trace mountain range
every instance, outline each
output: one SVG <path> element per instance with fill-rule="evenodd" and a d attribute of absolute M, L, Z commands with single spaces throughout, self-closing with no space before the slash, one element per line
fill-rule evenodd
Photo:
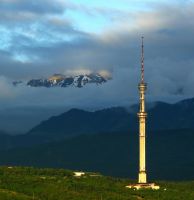
<path fill-rule="evenodd" d="M 123 107 L 116 107 L 104 109 L 92 112 L 78 109 L 72 109 L 60 115 L 52 117 L 42 122 L 27 133 L 30 135 L 44 135 L 48 137 L 55 137 L 56 133 L 58 135 L 69 136 L 83 134 L 114 132 L 138 131 L 138 120 L 136 112 L 138 106 L 134 105 L 132 109 L 127 109 Z M 185 100 L 172 104 L 161 102 L 156 102 L 154 106 L 152 106 L 148 109 L 147 128 L 148 131 L 187 129 L 194 129 L 194 98 Z"/>
<path fill-rule="evenodd" d="M 43 121 L 39 124 L 27 132 L 26 134 L 13 136 L 9 135 L 2 131 L 0 131 L 0 149 L 9 149 L 13 148 L 17 146 L 29 146 L 37 144 L 49 143 L 54 141 L 58 141 L 70 137 L 74 137 L 78 135 L 85 134 L 89 134 L 89 135 L 101 133 L 124 132 L 131 132 L 138 133 L 138 121 L 137 114 L 138 106 L 134 105 L 129 109 L 122 107 L 116 107 L 99 110 L 93 112 L 77 109 L 72 109 L 57 116 L 52 117 Z M 170 104 L 162 102 L 158 102 L 154 103 L 154 106 L 150 106 L 148 109 L 147 128 L 147 132 L 154 131 L 171 130 L 194 129 L 194 98 L 192 99 L 188 99 L 178 102 L 174 104 Z"/>
<path fill-rule="evenodd" d="M 99 75 L 101 74 L 96 73 L 93 73 L 89 74 L 84 74 L 72 76 L 68 76 L 61 74 L 55 74 L 52 76 L 48 78 L 32 79 L 26 82 L 20 81 L 14 81 L 13 84 L 15 86 L 23 84 L 32 87 L 48 87 L 46 88 L 55 87 L 66 87 L 71 86 L 80 88 L 86 85 L 87 84 L 95 83 L 96 84 L 102 84 L 110 80 L 110 77 Z"/>
<path fill-rule="evenodd" d="M 137 174 L 138 164 L 138 119 L 136 114 L 137 104 L 130 109 L 119 107 L 105 109 L 92 112 L 78 109 L 72 109 L 58 116 L 54 116 L 42 122 L 23 135 L 10 136 L 2 132 L 0 135 L 0 165 L 29 165 L 45 167 L 54 167 L 98 171 L 108 175 L 128 177 L 129 176 L 133 178 Z M 150 178 L 153 179 L 157 178 L 162 179 L 177 179 L 181 180 L 194 179 L 193 173 L 194 165 L 194 99 L 188 99 L 172 104 L 161 102 L 157 102 L 148 109 L 147 139 L 148 159 L 148 167 L 150 171 Z"/>

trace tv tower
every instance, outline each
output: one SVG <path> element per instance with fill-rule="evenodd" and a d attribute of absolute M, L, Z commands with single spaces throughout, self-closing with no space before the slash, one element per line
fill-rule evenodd
<path fill-rule="evenodd" d="M 145 93 L 147 88 L 147 84 L 144 81 L 144 43 L 143 39 L 144 39 L 142 36 L 142 45 L 141 64 L 141 80 L 138 86 L 140 98 L 140 103 L 138 115 L 139 119 L 139 168 L 138 183 L 147 183 L 146 166 L 146 126 L 146 122 L 147 114 L 145 110 Z"/>
<path fill-rule="evenodd" d="M 140 99 L 139 112 L 137 113 L 139 120 L 139 164 L 138 183 L 136 184 L 132 184 L 125 187 L 132 188 L 140 189 L 143 188 L 153 189 L 157 189 L 161 188 L 153 183 L 149 183 L 147 182 L 146 163 L 146 122 L 147 114 L 145 108 L 145 95 L 147 87 L 147 85 L 144 81 L 144 37 L 142 37 L 141 52 L 141 79 L 139 85 L 138 83 L 139 95 Z"/>

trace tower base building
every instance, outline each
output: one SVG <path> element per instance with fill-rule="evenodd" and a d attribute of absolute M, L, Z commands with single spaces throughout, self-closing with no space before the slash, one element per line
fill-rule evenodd
<path fill-rule="evenodd" d="M 126 187 L 126 188 L 133 189 L 138 189 L 136 190 L 143 189 L 149 189 L 156 190 L 160 189 L 160 186 L 159 186 L 154 183 L 143 183 L 145 184 L 141 183 L 136 183 L 138 184 L 131 184 L 127 186 Z"/>

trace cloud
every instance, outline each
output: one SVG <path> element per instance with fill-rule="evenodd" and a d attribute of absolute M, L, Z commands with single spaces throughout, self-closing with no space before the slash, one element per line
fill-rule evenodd
<path fill-rule="evenodd" d="M 6 98 L 6 100 L 11 98 L 15 98 L 13 97 L 15 96 L 11 86 L 8 82 L 6 78 L 2 76 L 0 76 L 0 99 L 4 101 Z"/>
<path fill-rule="evenodd" d="M 21 12 L 26 13 L 24 12 L 41 14 L 55 13 L 59 14 L 64 12 L 65 7 L 65 3 L 63 1 L 57 0 L 54 2 L 51 0 L 42 0 L 41 2 L 37 2 L 28 0 L 5 0 L 1 0 L 1 5 L 0 10 L 2 11 L 11 12 L 9 11 L 16 12 Z"/>
<path fill-rule="evenodd" d="M 79 7 L 73 8 L 70 4 L 59 1 L 42 1 L 33 6 L 31 1 L 23 1 L 2 1 L 0 21 L 1 21 L 0 30 L 2 36 L 0 40 L 0 73 L 2 77 L 0 79 L 0 104 L 8 108 L 11 107 L 42 107 L 46 106 L 48 108 L 60 106 L 64 109 L 75 107 L 93 109 L 122 105 L 126 106 L 137 101 L 138 97 L 137 85 L 139 81 L 141 43 L 140 39 L 143 34 L 145 37 L 145 77 L 148 84 L 148 93 L 147 97 L 149 101 L 160 100 L 173 101 L 190 96 L 194 93 L 193 85 L 194 67 L 194 39 L 193 41 L 194 29 L 193 14 L 194 3 L 190 2 L 179 4 L 174 3 L 168 4 L 154 3 L 149 9 L 124 11 L 107 9 L 101 10 L 98 8 L 96 17 L 100 15 L 107 17 L 109 22 L 103 31 L 99 33 L 88 32 L 77 28 L 74 21 L 68 15 L 67 9 L 77 10 L 84 9 Z M 33 78 L 47 77 L 55 73 L 62 73 L 66 74 L 75 73 L 87 73 L 93 71 L 113 76 L 113 80 L 101 86 L 90 85 L 81 89 L 73 88 L 52 88 L 54 89 L 19 87 L 16 88 L 11 85 L 11 80 L 27 80 Z M 94 7 L 89 11 L 93 12 Z M 111 16 L 115 19 L 110 20 Z M 13 15 L 9 14 L 13 11 Z"/>
<path fill-rule="evenodd" d="M 117 21 L 114 28 L 107 27 L 103 34 L 98 35 L 87 33 L 73 29 L 72 23 L 67 20 L 63 20 L 59 17 L 53 18 L 45 18 L 45 20 L 40 20 L 41 24 L 34 28 L 34 30 L 20 34 L 14 34 L 12 37 L 12 44 L 9 53 L 9 60 L 0 71 L 4 70 L 6 76 L 12 76 L 24 78 L 46 76 L 56 73 L 63 73 L 69 71 L 81 69 L 98 71 L 103 70 L 111 71 L 116 68 L 125 68 L 128 72 L 130 80 L 130 68 L 138 68 L 140 55 L 140 37 L 143 33 L 145 37 L 146 74 L 148 81 L 154 80 L 155 82 L 160 79 L 152 78 L 159 76 L 164 80 L 168 79 L 172 85 L 173 91 L 166 90 L 163 94 L 170 93 L 174 94 L 179 88 L 183 88 L 183 93 L 187 91 L 184 84 L 189 72 L 193 70 L 191 66 L 193 62 L 193 50 L 194 44 L 192 37 L 194 30 L 192 24 L 193 12 L 192 13 L 193 3 L 182 7 L 175 5 L 153 5 L 154 9 L 140 12 L 126 13 L 122 17 L 123 21 Z M 181 81 L 177 82 L 179 72 L 184 68 L 185 73 L 181 77 Z M 64 33 L 64 37 L 68 35 L 72 39 L 66 40 L 60 40 Z M 158 81 L 158 84 L 165 88 L 164 82 Z M 128 17 L 133 23 L 127 25 Z M 178 73 L 175 68 L 179 67 Z M 173 73 L 177 75 L 168 76 Z M 156 89 L 151 92 L 155 93 Z M 180 86 L 176 85 L 179 82 Z"/>

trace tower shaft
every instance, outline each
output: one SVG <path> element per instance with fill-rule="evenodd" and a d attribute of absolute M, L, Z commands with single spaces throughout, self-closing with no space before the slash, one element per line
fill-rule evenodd
<path fill-rule="evenodd" d="M 139 170 L 138 183 L 147 183 L 146 168 L 146 120 L 147 114 L 145 111 L 145 97 L 146 85 L 145 83 L 141 83 L 139 84 L 140 100 L 140 109 L 138 114 L 139 120 Z"/>

